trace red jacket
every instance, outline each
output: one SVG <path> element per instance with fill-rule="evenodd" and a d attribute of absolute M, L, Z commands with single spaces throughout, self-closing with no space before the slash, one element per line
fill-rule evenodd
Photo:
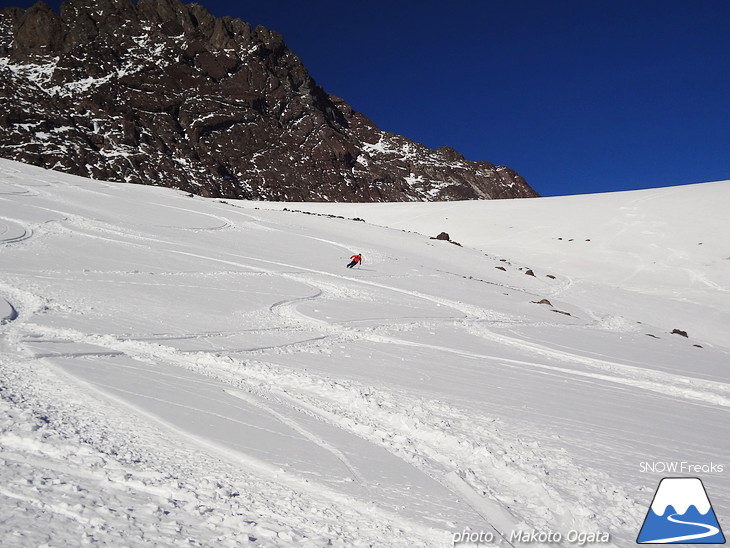
<path fill-rule="evenodd" d="M 360 263 L 362 261 L 362 257 L 360 254 L 356 254 L 356 255 L 351 256 L 351 259 L 355 261 L 356 263 Z"/>

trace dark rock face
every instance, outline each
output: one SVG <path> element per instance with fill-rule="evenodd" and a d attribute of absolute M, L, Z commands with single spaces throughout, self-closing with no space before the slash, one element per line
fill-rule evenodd
<path fill-rule="evenodd" d="M 339 98 L 327 94 L 311 78 L 297 56 L 288 49 L 280 35 L 262 27 L 254 29 L 240 19 L 212 17 L 201 5 L 169 0 L 67 0 L 57 15 L 41 2 L 28 9 L 8 8 L 0 11 L 0 153 L 2 157 L 98 179 L 167 186 L 210 197 L 300 201 L 398 201 L 513 198 L 537 195 L 515 171 L 487 163 L 466 161 L 457 151 L 446 147 L 434 150 L 382 130 Z"/>

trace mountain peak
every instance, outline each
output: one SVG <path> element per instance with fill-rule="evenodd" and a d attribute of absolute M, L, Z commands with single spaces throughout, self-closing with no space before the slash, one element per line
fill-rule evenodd
<path fill-rule="evenodd" d="M 202 5 L 174 0 L 66 0 L 57 15 L 42 1 L 27 9 L 10 8 L 0 11 L 0 83 L 0 156 L 92 178 L 167 186 L 206 196 L 295 201 L 401 201 L 508 198 L 537 196 L 516 172 L 484 162 L 470 162 L 449 146 L 434 150 L 397 135 L 384 132 L 342 100 L 326 93 L 313 79 L 279 33 L 229 17 L 214 17 Z"/>
<path fill-rule="evenodd" d="M 669 507 L 676 513 L 682 515 L 686 513 L 691 506 L 695 507 L 697 511 L 704 515 L 710 510 L 711 506 L 701 481 L 697 478 L 665 478 L 660 484 L 651 507 L 655 514 L 663 516 Z"/>

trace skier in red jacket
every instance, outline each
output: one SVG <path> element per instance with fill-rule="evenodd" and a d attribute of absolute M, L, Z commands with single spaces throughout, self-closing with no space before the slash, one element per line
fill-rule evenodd
<path fill-rule="evenodd" d="M 362 263 L 362 255 L 358 253 L 358 254 L 353 255 L 350 257 L 352 260 L 347 266 L 347 268 L 353 268 L 354 266 Z"/>

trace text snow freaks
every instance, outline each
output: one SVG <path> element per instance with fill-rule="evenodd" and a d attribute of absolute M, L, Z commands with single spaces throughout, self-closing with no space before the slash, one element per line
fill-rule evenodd
<path fill-rule="evenodd" d="M 652 462 L 645 461 L 640 463 L 640 469 L 642 473 L 658 473 L 665 474 L 669 473 L 674 474 L 678 473 L 683 474 L 693 474 L 724 473 L 724 465 L 711 462 L 708 464 L 694 464 L 683 461 L 679 462 L 658 461 Z"/>
<path fill-rule="evenodd" d="M 592 532 L 583 532 L 572 530 L 565 534 L 553 531 L 541 531 L 537 530 L 529 531 L 518 530 L 504 536 L 512 545 L 523 544 L 550 544 L 584 546 L 594 544 L 605 544 L 610 542 L 610 533 L 596 531 Z M 487 544 L 495 542 L 495 534 L 491 532 L 464 530 L 464 531 L 452 533 L 452 546 L 457 546 L 465 544 Z"/>

